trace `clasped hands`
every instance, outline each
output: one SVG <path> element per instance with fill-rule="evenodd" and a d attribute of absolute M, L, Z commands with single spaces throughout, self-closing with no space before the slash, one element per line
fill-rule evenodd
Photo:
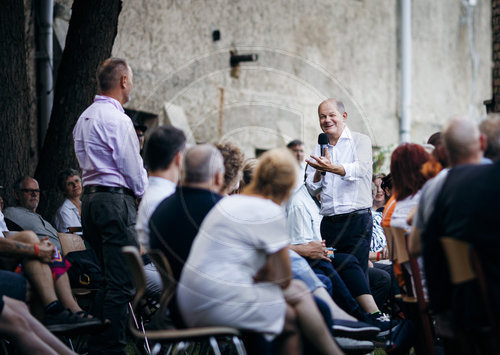
<path fill-rule="evenodd" d="M 38 248 L 39 252 L 37 258 L 44 263 L 51 263 L 54 257 L 55 250 L 55 246 L 50 242 L 48 237 L 43 237 L 38 244 Z"/>

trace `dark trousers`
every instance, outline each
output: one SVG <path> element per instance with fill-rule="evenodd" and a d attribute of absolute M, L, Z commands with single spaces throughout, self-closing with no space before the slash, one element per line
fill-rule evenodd
<path fill-rule="evenodd" d="M 92 336 L 89 340 L 89 354 L 125 354 L 126 339 L 125 332 L 128 319 L 128 303 L 132 300 L 134 293 L 133 283 L 130 271 L 121 251 L 121 247 L 129 245 L 138 246 L 135 229 L 136 213 L 135 199 L 131 196 L 124 194 L 105 192 L 98 192 L 89 194 L 84 194 L 82 200 L 82 222 L 84 237 L 95 251 L 97 256 L 100 261 L 104 278 L 104 285 L 97 293 L 94 303 L 93 314 L 99 318 L 111 320 L 111 326 L 100 334 Z"/>
<path fill-rule="evenodd" d="M 307 259 L 311 267 L 316 274 L 327 276 L 332 285 L 331 289 L 332 291 L 331 295 L 333 299 L 339 306 L 341 308 L 351 315 L 358 319 L 363 319 L 365 313 L 361 308 L 358 302 L 353 297 L 348 288 L 331 263 L 323 260 L 315 260 Z"/>
<path fill-rule="evenodd" d="M 369 251 L 372 234 L 372 230 L 373 224 L 371 212 L 367 211 L 366 213 L 351 215 L 344 218 L 337 218 L 337 216 L 323 218 L 320 227 L 322 237 L 326 242 L 326 246 L 336 248 L 336 253 L 351 254 L 357 258 L 362 269 L 365 273 L 367 272 Z"/>
<path fill-rule="evenodd" d="M 374 299 L 379 309 L 383 309 L 384 304 L 389 297 L 391 289 L 391 275 L 386 271 L 377 267 L 373 267 L 368 269 L 368 273 L 369 279 L 370 289 Z"/>

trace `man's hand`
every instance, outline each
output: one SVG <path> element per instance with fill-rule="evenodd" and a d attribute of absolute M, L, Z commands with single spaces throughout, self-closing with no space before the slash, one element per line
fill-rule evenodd
<path fill-rule="evenodd" d="M 330 160 L 329 154 L 327 149 L 325 149 L 325 156 L 317 157 L 313 155 L 310 156 L 311 159 L 306 159 L 306 162 L 312 167 L 316 169 L 316 171 L 321 171 L 333 173 L 338 175 L 345 176 L 345 170 L 342 165 L 337 165 L 333 164 Z M 314 179 L 316 181 L 316 174 Z"/>
<path fill-rule="evenodd" d="M 46 238 L 41 239 L 39 243 L 38 244 L 39 248 L 39 252 L 38 259 L 43 262 L 48 264 L 48 263 L 52 262 L 54 256 L 55 248 L 53 244 L 48 241 L 48 237 L 44 237 Z"/>
<path fill-rule="evenodd" d="M 331 259 L 328 257 L 325 242 L 324 240 L 320 242 L 318 241 L 313 241 L 308 243 L 303 246 L 304 248 L 304 256 L 311 259 L 319 259 L 331 262 Z"/>

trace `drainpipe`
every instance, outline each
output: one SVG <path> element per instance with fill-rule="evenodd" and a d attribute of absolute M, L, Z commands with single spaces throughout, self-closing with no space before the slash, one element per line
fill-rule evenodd
<path fill-rule="evenodd" d="M 39 41 L 38 52 L 39 68 L 40 90 L 39 94 L 40 100 L 39 142 L 39 146 L 42 147 L 48 127 L 53 103 L 53 96 L 54 94 L 53 87 L 53 6 L 54 8 L 53 0 L 42 0 L 39 4 L 39 21 L 38 25 Z"/>
<path fill-rule="evenodd" d="M 401 4 L 401 52 L 401 109 L 400 132 L 400 143 L 410 142 L 411 118 L 411 88 L 412 84 L 411 80 L 412 70 L 412 39 L 411 26 L 412 22 L 411 15 L 411 0 L 401 0 L 400 4 Z"/>

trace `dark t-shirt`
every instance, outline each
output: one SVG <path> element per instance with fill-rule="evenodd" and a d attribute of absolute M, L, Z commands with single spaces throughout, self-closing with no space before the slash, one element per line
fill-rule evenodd
<path fill-rule="evenodd" d="M 449 308 L 456 310 L 459 317 L 456 321 L 466 326 L 472 326 L 481 322 L 485 312 L 480 307 L 479 291 L 476 281 L 453 288 L 449 281 L 449 275 L 445 256 L 440 243 L 440 237 L 445 236 L 451 237 L 471 243 L 479 254 L 490 290 L 494 299 L 500 300 L 500 162 L 492 165 L 468 165 L 452 168 L 436 200 L 435 208 L 428 225 L 422 234 L 422 249 L 428 289 L 432 308 L 439 313 L 445 313 Z"/>
<path fill-rule="evenodd" d="M 198 232 L 200 226 L 203 220 L 210 210 L 223 196 L 205 189 L 185 187 L 180 186 L 176 189 L 175 193 L 161 202 L 153 214 L 149 222 L 150 234 L 150 245 L 151 249 L 158 249 L 162 251 L 171 265 L 174 276 L 178 282 L 182 269 L 190 251 L 192 243 Z"/>

